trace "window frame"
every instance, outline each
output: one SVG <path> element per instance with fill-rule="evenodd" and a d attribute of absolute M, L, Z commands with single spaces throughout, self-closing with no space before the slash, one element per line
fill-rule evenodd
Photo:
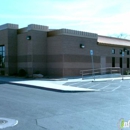
<path fill-rule="evenodd" d="M 111 52 L 113 54 L 115 54 L 115 49 L 112 49 Z"/>
<path fill-rule="evenodd" d="M 0 45 L 0 53 L 1 59 L 2 59 L 0 64 L 0 68 L 5 68 L 5 45 Z"/>

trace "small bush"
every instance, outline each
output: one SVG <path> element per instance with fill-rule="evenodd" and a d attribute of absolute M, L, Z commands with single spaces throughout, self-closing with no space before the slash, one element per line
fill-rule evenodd
<path fill-rule="evenodd" d="M 130 70 L 127 70 L 126 73 L 128 76 L 130 74 Z"/>
<path fill-rule="evenodd" d="M 5 71 L 3 70 L 1 70 L 0 73 L 1 75 L 5 75 Z"/>
<path fill-rule="evenodd" d="M 21 77 L 23 77 L 27 75 L 27 74 L 26 70 L 22 69 L 20 69 L 18 75 Z"/>
<path fill-rule="evenodd" d="M 34 74 L 40 74 L 40 71 L 35 71 Z"/>

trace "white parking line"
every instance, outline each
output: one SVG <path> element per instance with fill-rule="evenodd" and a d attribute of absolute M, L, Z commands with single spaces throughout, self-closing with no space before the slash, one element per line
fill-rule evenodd
<path fill-rule="evenodd" d="M 74 83 L 76 82 L 72 83 L 71 83 L 66 86 L 70 86 L 75 84 L 78 84 L 79 82 Z"/>
<path fill-rule="evenodd" d="M 85 84 L 78 85 L 78 88 L 80 86 L 81 87 L 92 83 L 93 82 L 89 82 L 87 83 L 83 83 Z"/>
<path fill-rule="evenodd" d="M 99 89 L 103 89 L 109 87 L 111 84 L 108 85 L 101 88 Z"/>
<path fill-rule="evenodd" d="M 90 87 L 87 88 L 91 88 L 99 85 L 100 84 L 95 84 L 97 85 L 94 85 Z"/>
<path fill-rule="evenodd" d="M 120 84 L 119 86 L 113 89 L 112 91 L 114 91 L 120 88 L 121 86 Z"/>

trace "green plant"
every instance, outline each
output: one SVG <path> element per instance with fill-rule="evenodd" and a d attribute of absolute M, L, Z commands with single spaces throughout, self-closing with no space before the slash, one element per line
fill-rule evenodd
<path fill-rule="evenodd" d="M 0 73 L 1 75 L 5 75 L 5 71 L 3 70 L 1 70 Z"/>
<path fill-rule="evenodd" d="M 2 68 L 5 68 L 5 64 L 6 63 L 2 62 Z"/>
<path fill-rule="evenodd" d="M 35 71 L 34 74 L 40 74 L 40 71 Z"/>
<path fill-rule="evenodd" d="M 130 74 L 130 70 L 127 70 L 126 73 L 128 76 Z"/>
<path fill-rule="evenodd" d="M 18 75 L 21 77 L 23 77 L 27 75 L 27 74 L 26 70 L 22 69 L 20 69 Z"/>

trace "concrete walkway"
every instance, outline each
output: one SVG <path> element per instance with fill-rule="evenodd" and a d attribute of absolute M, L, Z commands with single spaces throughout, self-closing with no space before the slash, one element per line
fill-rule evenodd
<path fill-rule="evenodd" d="M 69 92 L 78 92 L 93 91 L 98 91 L 94 89 L 82 88 L 75 87 L 63 85 L 57 84 L 54 82 L 53 83 L 49 81 L 45 81 L 43 80 L 44 81 L 35 80 L 31 81 L 33 80 L 29 81 L 20 81 L 12 82 L 16 84 L 29 85 L 33 86 L 47 89 L 52 90 L 62 91 L 66 92 L 64 91 Z"/>
<path fill-rule="evenodd" d="M 22 85 L 30 87 L 44 89 L 57 91 L 68 92 L 87 92 L 98 91 L 94 89 L 82 88 L 74 87 L 70 86 L 66 86 L 61 84 L 57 82 L 46 79 L 39 79 L 29 80 L 22 78 L 6 77 L 0 77 L 0 81 L 6 83 L 14 84 L 18 85 Z"/>
<path fill-rule="evenodd" d="M 69 82 L 88 82 L 86 81 L 91 82 L 91 81 L 94 82 L 98 82 L 112 80 L 121 80 L 122 78 L 120 75 L 119 77 L 105 78 L 93 79 L 88 78 L 90 79 L 81 80 L 83 79 L 81 78 L 69 79 L 65 78 L 57 79 L 43 79 L 45 78 L 40 79 L 36 79 L 30 80 L 23 78 L 7 77 L 0 77 L 0 81 L 8 83 L 20 85 L 38 88 L 43 89 L 58 91 L 67 92 L 91 92 L 98 91 L 100 90 L 85 88 L 70 86 L 62 85 Z M 124 81 L 126 79 L 130 79 L 130 77 L 126 76 L 123 77 Z"/>

